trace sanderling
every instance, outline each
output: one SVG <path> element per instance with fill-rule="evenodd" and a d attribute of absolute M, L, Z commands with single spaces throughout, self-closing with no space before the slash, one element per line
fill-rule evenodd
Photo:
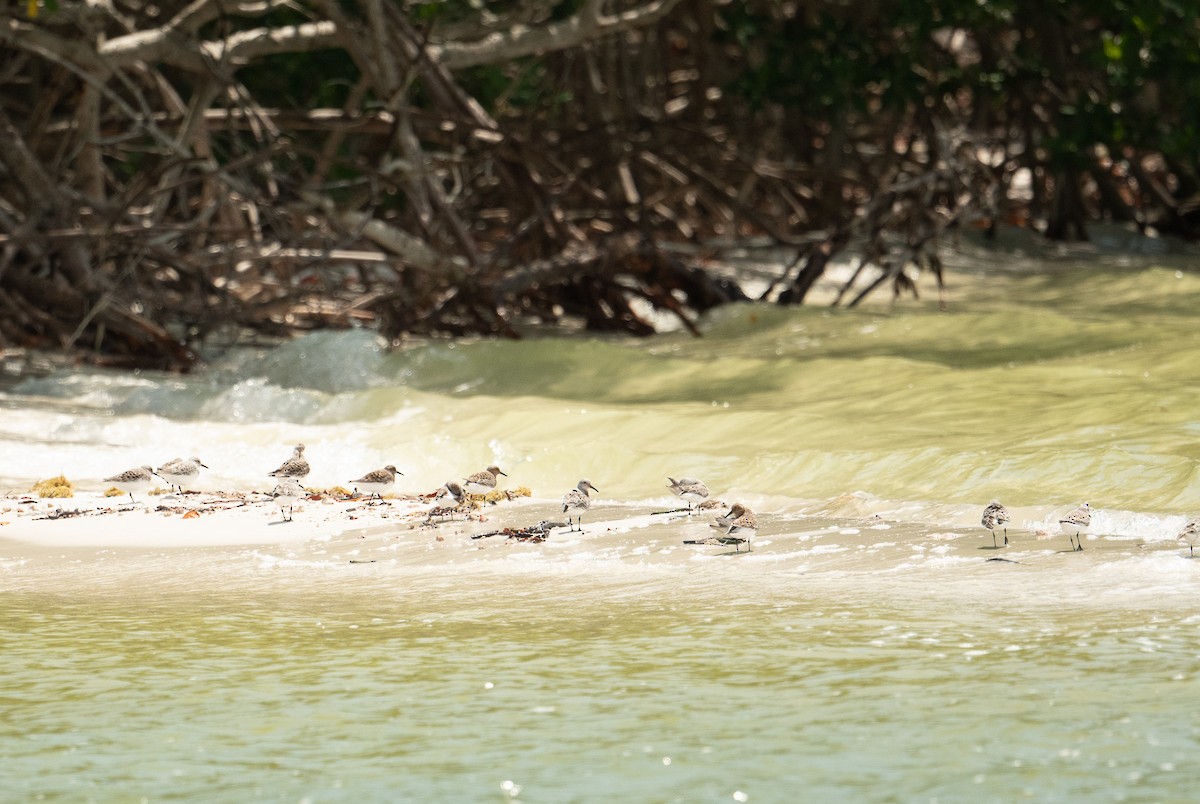
<path fill-rule="evenodd" d="M 507 477 L 506 473 L 502 472 L 497 465 L 491 465 L 485 470 L 471 475 L 463 480 L 462 485 L 466 492 L 473 494 L 486 494 L 497 489 L 498 476 L 502 475 Z"/>
<path fill-rule="evenodd" d="M 1072 536 L 1072 551 L 1083 551 L 1080 534 L 1087 531 L 1091 522 L 1090 506 L 1085 502 L 1080 506 L 1063 517 L 1059 521 L 1063 533 Z"/>
<path fill-rule="evenodd" d="M 180 493 L 194 484 L 198 477 L 201 468 L 208 468 L 197 456 L 186 460 L 177 458 L 164 464 L 155 473 L 173 487 L 177 487 Z"/>
<path fill-rule="evenodd" d="M 1006 507 L 994 499 L 984 510 L 981 522 L 984 527 L 992 532 L 994 547 L 998 547 L 995 534 L 996 528 L 1002 528 L 1004 535 L 1004 544 L 1008 546 L 1007 529 L 1007 524 L 1011 521 L 1011 517 Z"/>
<path fill-rule="evenodd" d="M 1194 545 L 1200 538 L 1200 518 L 1190 520 L 1177 537 L 1177 540 L 1186 542 L 1189 546 L 1189 552 L 1190 556 L 1194 557 Z"/>
<path fill-rule="evenodd" d="M 439 500 L 448 496 L 451 497 L 454 505 L 461 504 L 466 498 L 466 494 L 460 484 L 452 480 L 447 482 L 434 493 L 434 500 Z"/>
<path fill-rule="evenodd" d="M 465 501 L 467 496 L 460 484 L 451 480 L 438 489 L 433 497 L 434 505 L 427 514 L 425 522 L 429 522 L 435 517 L 444 517 L 453 515 Z"/>
<path fill-rule="evenodd" d="M 288 476 L 283 481 L 276 485 L 271 494 L 272 500 L 279 506 L 284 522 L 292 521 L 292 514 L 295 503 L 300 500 L 305 498 L 306 493 L 297 480 Z"/>
<path fill-rule="evenodd" d="M 740 503 L 733 505 L 730 511 L 709 526 L 722 532 L 720 535 L 694 540 L 685 540 L 683 544 L 735 545 L 735 550 L 740 551 L 740 544 L 745 543 L 748 547 L 748 552 L 752 550 L 749 544 L 750 538 L 756 535 L 758 527 L 756 515 L 748 508 Z"/>
<path fill-rule="evenodd" d="M 306 446 L 301 442 L 295 446 L 292 457 L 287 460 L 277 469 L 267 475 L 273 477 L 302 479 L 308 475 L 310 470 L 309 463 L 302 457 Z"/>
<path fill-rule="evenodd" d="M 130 469 L 108 478 L 104 478 L 103 482 L 109 483 L 122 491 L 128 492 L 132 502 L 136 502 L 133 496 L 134 491 L 140 492 L 150 488 L 153 482 L 154 470 L 148 464 L 137 468 Z"/>
<path fill-rule="evenodd" d="M 708 498 L 710 493 L 706 484 L 699 480 L 691 478 L 681 478 L 677 480 L 668 476 L 671 491 L 687 502 L 690 514 L 693 503 L 702 503 Z"/>
<path fill-rule="evenodd" d="M 588 493 L 588 489 L 600 493 L 599 489 L 595 487 L 586 479 L 581 479 L 576 488 L 567 493 L 562 500 L 563 512 L 576 511 L 580 512 L 577 519 L 569 515 L 569 526 L 581 530 L 582 513 L 590 508 L 591 503 Z"/>
<path fill-rule="evenodd" d="M 369 501 L 372 496 L 377 496 L 382 503 L 382 493 L 394 487 L 396 475 L 402 475 L 394 465 L 388 465 L 383 468 L 369 472 L 362 477 L 351 482 L 359 492 L 367 495 Z"/>

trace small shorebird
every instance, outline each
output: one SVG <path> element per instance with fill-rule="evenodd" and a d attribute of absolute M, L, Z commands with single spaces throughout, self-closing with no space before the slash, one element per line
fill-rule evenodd
<path fill-rule="evenodd" d="M 1011 520 L 1010 514 L 1004 505 L 994 499 L 984 510 L 981 522 L 984 527 L 992 532 L 994 547 L 998 547 L 995 530 L 1002 527 L 1004 534 L 1004 544 L 1008 546 L 1007 525 Z"/>
<path fill-rule="evenodd" d="M 562 502 L 563 506 L 562 512 L 579 511 L 577 519 L 569 515 L 569 526 L 581 530 L 582 513 L 590 508 L 591 503 L 588 493 L 588 489 L 600 493 L 599 489 L 595 487 L 586 479 L 581 479 L 576 488 L 567 493 L 563 498 Z"/>
<path fill-rule="evenodd" d="M 1194 558 L 1194 545 L 1200 538 L 1200 518 L 1190 520 L 1177 537 L 1177 541 L 1183 541 L 1188 544 L 1190 556 Z"/>
<path fill-rule="evenodd" d="M 148 464 L 137 468 L 130 469 L 108 478 L 104 478 L 103 482 L 109 483 L 122 491 L 128 492 L 132 502 L 136 502 L 133 496 L 134 491 L 141 492 L 150 488 L 153 482 L 154 470 Z"/>
<path fill-rule="evenodd" d="M 689 515 L 692 510 L 693 503 L 702 503 L 709 497 L 710 491 L 706 484 L 699 480 L 691 478 L 681 478 L 677 480 L 668 476 L 670 490 L 688 503 Z"/>
<path fill-rule="evenodd" d="M 484 495 L 497 489 L 498 476 L 508 476 L 495 465 L 490 465 L 487 469 L 473 474 L 463 480 L 462 485 L 467 493 Z"/>
<path fill-rule="evenodd" d="M 430 523 L 434 517 L 444 517 L 452 515 L 467 499 L 467 495 L 459 483 L 451 480 L 438 489 L 433 497 L 434 505 L 427 514 L 425 522 Z"/>
<path fill-rule="evenodd" d="M 273 477 L 302 479 L 308 475 L 310 470 L 309 463 L 302 457 L 306 446 L 301 442 L 295 446 L 292 457 L 287 460 L 277 469 L 267 475 Z"/>
<path fill-rule="evenodd" d="M 288 522 L 292 521 L 292 514 L 295 503 L 305 497 L 306 493 L 297 480 L 288 476 L 283 481 L 276 485 L 271 494 L 273 500 L 280 508 L 283 521 Z"/>
<path fill-rule="evenodd" d="M 452 480 L 447 482 L 434 493 L 434 500 L 440 500 L 448 496 L 450 497 L 455 505 L 461 504 L 466 498 L 466 493 L 460 484 Z"/>
<path fill-rule="evenodd" d="M 1090 505 L 1085 501 L 1081 506 L 1072 511 L 1059 520 L 1063 533 L 1072 536 L 1072 551 L 1083 551 L 1080 534 L 1087 531 L 1091 522 Z"/>
<path fill-rule="evenodd" d="M 155 473 L 182 494 L 185 488 L 190 488 L 198 478 L 201 468 L 209 468 L 197 457 L 192 457 L 186 460 L 178 458 L 172 460 L 159 467 Z"/>
<path fill-rule="evenodd" d="M 748 552 L 752 551 L 749 541 L 752 536 L 756 535 L 758 527 L 756 514 L 740 502 L 733 505 L 730 511 L 722 517 L 718 517 L 710 527 L 719 530 L 722 534 L 696 540 L 685 540 L 683 544 L 735 545 L 735 550 L 740 551 L 740 544 L 747 544 Z"/>
<path fill-rule="evenodd" d="M 383 468 L 369 472 L 359 479 L 350 481 L 360 493 L 366 494 L 369 501 L 372 496 L 377 496 L 383 502 L 382 493 L 394 487 L 396 475 L 402 475 L 394 465 L 388 465 Z"/>

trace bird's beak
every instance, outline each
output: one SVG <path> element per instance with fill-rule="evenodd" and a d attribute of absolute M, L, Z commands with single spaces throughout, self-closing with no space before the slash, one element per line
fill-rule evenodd
<path fill-rule="evenodd" d="M 201 462 L 197 462 L 199 465 L 200 466 L 207 469 L 209 467 Z"/>

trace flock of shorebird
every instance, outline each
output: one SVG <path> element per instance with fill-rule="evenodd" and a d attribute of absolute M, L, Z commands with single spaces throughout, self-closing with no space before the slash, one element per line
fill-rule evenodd
<path fill-rule="evenodd" d="M 1063 533 L 1069 536 L 1072 552 L 1078 552 L 1083 550 L 1081 535 L 1089 530 L 1091 523 L 1091 511 L 1088 502 L 1083 502 L 1080 506 L 1058 520 Z M 992 534 L 994 547 L 999 547 L 996 537 L 997 530 L 1002 531 L 1006 547 L 1009 543 L 1006 529 L 1012 518 L 1007 508 L 998 501 L 992 501 L 983 511 L 981 523 Z M 1194 547 L 1200 536 L 1200 518 L 1189 521 L 1177 537 L 1177 541 L 1185 542 L 1189 547 L 1189 554 L 1194 557 Z"/>
<path fill-rule="evenodd" d="M 134 468 L 103 480 L 130 495 L 147 490 L 157 476 L 181 492 L 194 485 L 202 468 L 208 468 L 198 457 L 187 459 L 177 458 L 155 469 L 148 465 Z M 279 507 L 285 521 L 291 521 L 295 503 L 308 495 L 299 482 L 309 474 L 310 466 L 304 456 L 305 444 L 297 444 L 291 457 L 267 475 L 279 479 L 270 496 Z M 718 533 L 702 539 L 688 540 L 684 544 L 733 545 L 738 551 L 758 530 L 756 514 L 742 503 L 735 503 L 711 525 Z M 450 507 L 461 505 L 469 495 L 484 495 L 497 489 L 498 477 L 507 475 L 495 464 L 458 481 L 447 481 L 434 495 L 435 504 L 449 498 Z M 687 514 L 693 513 L 695 506 L 713 508 L 726 506 L 711 500 L 708 486 L 696 478 L 668 478 L 670 491 L 688 503 Z M 568 529 L 581 530 L 583 514 L 592 506 L 588 491 L 600 492 L 587 478 L 582 480 L 562 498 L 562 512 L 568 515 Z M 397 475 L 402 475 L 394 465 L 386 465 L 350 482 L 360 494 L 382 501 L 383 495 L 394 487 Z M 1082 536 L 1091 526 L 1091 507 L 1085 502 L 1058 520 L 1062 531 L 1069 536 L 1072 552 L 1083 551 Z M 1012 519 L 1007 507 L 994 500 L 984 509 L 981 523 L 992 535 L 994 547 L 999 547 L 997 532 L 1002 532 L 1005 546 L 1009 544 L 1007 529 Z M 1200 538 L 1199 518 L 1189 522 L 1176 539 L 1188 544 L 1190 554 L 1194 556 L 1194 546 Z"/>
<path fill-rule="evenodd" d="M 102 480 L 130 495 L 131 501 L 136 502 L 133 494 L 147 491 L 158 477 L 180 492 L 195 485 L 202 468 L 208 468 L 197 456 L 186 459 L 176 458 L 155 469 L 148 465 L 133 468 Z M 309 462 L 304 458 L 305 444 L 295 445 L 292 456 L 267 475 L 279 481 L 270 494 L 285 521 L 291 521 L 296 503 L 309 494 L 300 483 L 310 472 Z M 756 514 L 738 502 L 712 524 L 717 534 L 704 539 L 688 540 L 684 544 L 711 544 L 734 545 L 738 551 L 758 530 Z M 435 504 L 449 503 L 446 508 L 433 510 L 451 510 L 468 499 L 468 495 L 485 495 L 497 489 L 498 477 L 508 475 L 494 464 L 458 481 L 448 481 L 434 493 Z M 589 491 L 601 493 L 588 479 L 582 480 L 562 498 L 562 513 L 568 515 L 568 529 L 581 530 L 583 514 L 592 506 Z M 388 465 L 349 482 L 368 499 L 377 498 L 382 502 L 384 494 L 392 489 L 400 472 L 394 465 Z M 709 489 L 703 482 L 690 478 L 669 478 L 669 489 L 688 503 L 688 514 L 692 514 L 694 504 L 703 507 L 709 502 Z M 711 508 L 725 506 L 714 502 Z"/>

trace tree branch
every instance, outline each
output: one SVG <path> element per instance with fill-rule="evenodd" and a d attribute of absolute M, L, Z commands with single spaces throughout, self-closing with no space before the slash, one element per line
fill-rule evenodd
<path fill-rule="evenodd" d="M 589 40 L 649 25 L 665 17 L 681 0 L 657 0 L 615 15 L 603 15 L 600 10 L 603 0 L 589 0 L 583 8 L 571 18 L 537 28 L 517 24 L 506 31 L 493 33 L 473 42 L 449 42 L 428 46 L 427 51 L 431 59 L 453 69 L 503 62 L 518 58 L 571 48 Z"/>

